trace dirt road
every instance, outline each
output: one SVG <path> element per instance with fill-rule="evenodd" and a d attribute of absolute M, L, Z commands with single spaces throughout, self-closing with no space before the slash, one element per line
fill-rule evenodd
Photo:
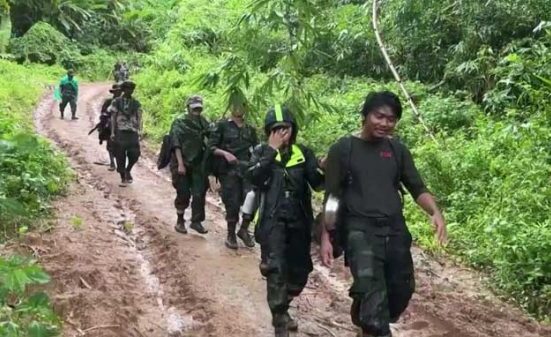
<path fill-rule="evenodd" d="M 56 203 L 57 223 L 51 233 L 30 236 L 27 241 L 55 280 L 49 290 L 65 321 L 64 336 L 127 337 L 208 336 L 263 337 L 272 335 L 270 316 L 266 302 L 265 283 L 258 272 L 259 252 L 241 247 L 236 253 L 224 247 L 225 224 L 222 210 L 215 196 L 209 196 L 206 226 L 210 231 L 206 236 L 177 234 L 172 228 L 176 219 L 173 204 L 174 192 L 166 174 L 155 169 L 151 156 L 144 155 L 134 170 L 134 184 L 127 188 L 118 187 L 118 176 L 95 162 L 108 162 L 105 147 L 97 144 L 96 134 L 87 137 L 87 132 L 95 123 L 102 101 L 107 95 L 108 85 L 82 85 L 79 101 L 79 121 L 60 120 L 56 104 L 50 97 L 45 98 L 36 111 L 35 119 L 38 131 L 50 139 L 67 154 L 77 177 L 67 196 Z M 530 321 L 518 311 L 490 296 L 480 285 L 476 274 L 433 261 L 415 248 L 418 290 L 407 312 L 393 329 L 397 337 L 460 337 L 551 336 L 551 329 Z M 356 336 L 348 315 L 349 300 L 347 294 L 349 278 L 340 261 L 332 272 L 317 266 L 303 295 L 296 301 L 292 310 L 300 324 L 300 332 L 295 336 Z"/>

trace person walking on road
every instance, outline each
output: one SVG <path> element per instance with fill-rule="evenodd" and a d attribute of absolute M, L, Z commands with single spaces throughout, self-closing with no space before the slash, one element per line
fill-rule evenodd
<path fill-rule="evenodd" d="M 170 166 L 172 178 L 172 184 L 176 191 L 175 205 L 177 216 L 176 231 L 183 234 L 187 234 L 184 217 L 185 211 L 189 206 L 191 201 L 191 223 L 190 228 L 201 234 L 209 233 L 201 224 L 205 219 L 205 206 L 206 192 L 208 188 L 208 174 L 206 165 L 209 154 L 207 143 L 210 126 L 208 121 L 202 116 L 203 108 L 203 100 L 201 96 L 194 95 L 188 99 L 186 105 L 187 113 L 175 119 L 171 127 L 170 134 L 173 154 Z"/>
<path fill-rule="evenodd" d="M 76 116 L 78 95 L 79 91 L 79 87 L 77 79 L 74 76 L 74 70 L 68 70 L 66 75 L 62 78 L 59 85 L 59 89 L 61 94 L 61 101 L 59 106 L 60 110 L 60 116 L 62 120 L 64 117 L 64 111 L 68 103 L 70 106 L 72 116 L 71 119 L 74 120 L 78 119 Z"/>
<path fill-rule="evenodd" d="M 368 94 L 362 110 L 363 124 L 361 135 L 344 137 L 330 148 L 327 161 L 326 198 L 328 204 L 331 199 L 339 201 L 337 222 L 332 223 L 326 218 L 326 228 L 322 228 L 321 257 L 324 265 L 331 266 L 333 257 L 333 242 L 344 248 L 345 260 L 354 279 L 349 293 L 353 300 L 351 311 L 352 322 L 361 329 L 361 337 L 391 337 L 389 324 L 396 322 L 407 307 L 415 287 L 411 248 L 412 238 L 404 220 L 401 190 L 402 183 L 420 207 L 430 216 L 440 242 L 446 242 L 446 223 L 433 197 L 428 191 L 414 164 L 410 151 L 404 144 L 392 136 L 396 125 L 402 114 L 402 108 L 399 98 L 392 92 L 377 92 Z"/>
<path fill-rule="evenodd" d="M 298 127 L 289 109 L 278 104 L 268 111 L 264 122 L 268 143 L 257 146 L 253 152 L 248 173 L 254 188 L 261 194 L 258 221 L 254 235 L 261 248 L 261 274 L 266 277 L 268 305 L 272 314 L 272 323 L 276 337 L 289 337 L 289 330 L 297 330 L 298 326 L 288 313 L 291 301 L 301 293 L 307 283 L 308 277 L 313 268 L 310 252 L 311 236 L 311 228 L 313 221 L 313 215 L 311 201 L 311 188 L 319 189 L 323 186 L 324 176 L 317 159 L 309 148 L 295 143 L 298 132 Z"/>
<path fill-rule="evenodd" d="M 249 233 L 248 229 L 251 219 L 244 217 L 236 237 L 236 228 L 239 221 L 239 217 L 240 207 L 245 199 L 246 194 L 251 190 L 251 186 L 248 180 L 245 176 L 246 169 L 251 156 L 252 151 L 258 143 L 258 139 L 255 129 L 246 123 L 244 118 L 245 114 L 244 109 L 239 109 L 235 108 L 232 112 L 231 118 L 222 120 L 217 123 L 209 138 L 209 148 L 217 158 L 215 162 L 216 174 L 220 181 L 222 189 L 221 197 L 226 209 L 227 232 L 227 238 L 224 244 L 231 249 L 238 249 L 237 236 L 241 239 L 247 247 L 254 247 L 254 241 Z"/>
<path fill-rule="evenodd" d="M 132 96 L 136 87 L 135 83 L 131 81 L 124 81 L 121 85 L 122 96 L 115 98 L 108 109 L 108 111 L 111 115 L 111 141 L 113 141 L 114 145 L 117 168 L 121 178 L 120 186 L 125 187 L 133 182 L 133 178 L 131 174 L 131 170 L 138 160 L 140 156 L 140 139 L 142 134 L 143 128 L 142 108 L 140 102 Z"/>

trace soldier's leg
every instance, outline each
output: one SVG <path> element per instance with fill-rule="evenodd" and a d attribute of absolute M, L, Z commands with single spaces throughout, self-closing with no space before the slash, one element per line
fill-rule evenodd
<path fill-rule="evenodd" d="M 415 289 L 415 283 L 412 256 L 410 251 L 411 245 L 411 236 L 408 232 L 401 235 L 389 237 L 386 254 L 387 258 L 386 271 L 387 288 L 389 309 L 390 321 L 392 323 L 396 322 L 407 307 Z"/>
<path fill-rule="evenodd" d="M 187 171 L 186 175 L 182 175 L 178 174 L 177 169 L 174 165 L 171 165 L 172 184 L 176 191 L 176 197 L 174 203 L 177 215 L 177 223 L 175 227 L 176 231 L 184 234 L 187 233 L 185 226 L 184 216 L 185 212 L 189 205 L 191 196 L 191 187 L 190 178 Z"/>
<path fill-rule="evenodd" d="M 280 222 L 273 222 L 275 223 L 263 224 L 269 230 L 266 236 L 266 240 L 262 242 L 262 250 L 264 251 L 267 267 L 264 271 L 267 282 L 267 298 L 269 307 L 272 314 L 272 324 L 276 330 L 283 328 L 286 330 L 286 315 L 289 305 L 288 299 L 287 276 L 287 260 L 286 253 L 287 247 L 286 240 L 286 227 L 284 223 Z"/>
<path fill-rule="evenodd" d="M 386 336 L 390 334 L 388 304 L 385 273 L 385 250 L 386 238 L 367 233 L 359 230 L 350 230 L 347 237 L 349 265 L 354 280 L 350 290 L 350 294 L 353 299 L 353 304 L 351 308 L 351 314 L 352 322 L 361 327 L 365 334 L 369 334 L 375 336 Z"/>
<path fill-rule="evenodd" d="M 70 107 L 72 115 L 72 120 L 77 119 L 76 115 L 77 105 L 77 99 L 75 98 L 71 98 L 69 102 Z"/>
<path fill-rule="evenodd" d="M 249 226 L 252 220 L 250 217 L 243 216 L 242 220 L 241 225 L 237 235 L 243 242 L 247 247 L 251 248 L 255 246 L 254 240 L 253 239 L 249 232 Z M 239 206 L 240 208 L 243 203 L 248 192 L 251 191 L 252 187 L 248 180 L 240 177 L 239 198 Z M 239 209 L 238 207 L 238 213 Z"/>
<path fill-rule="evenodd" d="M 139 158 L 141 153 L 140 149 L 139 136 L 137 133 L 132 132 L 127 136 L 129 137 L 128 141 L 129 141 L 127 152 L 128 162 L 125 171 L 126 178 L 128 183 L 133 183 L 133 178 L 131 174 L 131 171 L 133 167 L 137 162 Z"/>
<path fill-rule="evenodd" d="M 117 132 L 115 136 L 115 140 L 114 144 L 116 161 L 117 165 L 117 171 L 119 174 L 123 183 L 127 182 L 126 181 L 125 169 L 126 165 L 126 158 L 127 142 L 125 136 L 125 134 L 121 132 Z"/>
<path fill-rule="evenodd" d="M 68 103 L 69 103 L 69 99 L 64 97 L 63 96 L 59 106 L 60 110 L 61 118 L 65 117 L 64 116 L 64 111 Z"/>
<path fill-rule="evenodd" d="M 106 148 L 108 152 L 109 156 L 110 164 L 109 170 L 113 172 L 116 168 L 115 161 L 115 150 L 113 142 L 109 139 L 107 142 Z"/>
<path fill-rule="evenodd" d="M 236 227 L 239 220 L 240 194 L 240 178 L 233 172 L 228 172 L 228 173 L 220 177 L 220 181 L 222 189 L 222 200 L 225 206 L 226 212 L 227 229 L 228 231 L 225 243 L 226 246 L 231 249 L 238 249 L 236 234 Z"/>
<path fill-rule="evenodd" d="M 309 275 L 313 269 L 313 266 L 310 253 L 310 246 L 311 240 L 310 233 L 304 229 L 287 229 L 287 244 L 286 259 L 288 267 L 287 272 L 287 301 L 289 306 L 294 298 L 300 295 L 307 283 Z M 287 313 L 287 327 L 293 331 L 298 329 L 298 325 Z"/>
<path fill-rule="evenodd" d="M 192 223 L 190 227 L 195 230 L 201 234 L 205 234 L 209 232 L 203 227 L 202 223 L 205 219 L 205 203 L 206 193 L 208 185 L 208 177 L 204 173 L 200 167 L 193 167 L 191 170 L 191 191 L 192 199 L 191 204 L 192 212 L 191 221 Z"/>

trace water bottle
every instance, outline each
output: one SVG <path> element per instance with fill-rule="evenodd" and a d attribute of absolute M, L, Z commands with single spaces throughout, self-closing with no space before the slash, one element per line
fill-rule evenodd
<path fill-rule="evenodd" d="M 244 219 L 252 219 L 257 209 L 256 191 L 252 190 L 247 193 L 241 209 L 243 216 Z"/>

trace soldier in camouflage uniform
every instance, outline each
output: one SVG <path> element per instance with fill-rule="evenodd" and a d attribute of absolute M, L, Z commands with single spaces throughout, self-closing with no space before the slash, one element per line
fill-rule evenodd
<path fill-rule="evenodd" d="M 185 225 L 184 214 L 191 201 L 192 214 L 190 227 L 199 233 L 204 234 L 208 232 L 201 223 L 205 220 L 205 201 L 208 184 L 208 174 L 206 164 L 209 154 L 207 143 L 210 124 L 201 114 L 203 110 L 203 99 L 199 96 L 192 96 L 187 101 L 187 114 L 179 117 L 173 122 L 170 133 L 172 140 L 173 154 L 170 166 L 172 177 L 172 183 L 176 191 L 175 207 L 177 212 L 177 223 L 174 230 L 183 234 L 188 233 Z"/>
<path fill-rule="evenodd" d="M 104 102 L 101 108 L 100 114 L 100 118 L 101 128 L 100 133 L 105 132 L 109 132 L 108 135 L 110 134 L 111 126 L 111 116 L 108 110 L 114 99 L 120 96 L 122 92 L 119 84 L 114 84 L 109 91 L 113 96 L 112 98 L 107 98 Z M 114 142 L 110 138 L 106 140 L 106 148 L 108 152 L 110 161 L 109 171 L 116 171 L 115 158 L 115 149 Z"/>
<path fill-rule="evenodd" d="M 68 103 L 70 105 L 72 116 L 71 120 L 76 120 L 77 103 L 79 88 L 78 82 L 74 76 L 74 70 L 68 70 L 67 75 L 62 78 L 59 85 L 61 96 L 61 101 L 59 106 L 60 110 L 61 119 L 65 118 L 64 117 L 64 111 Z"/>
<path fill-rule="evenodd" d="M 222 192 L 222 199 L 226 209 L 226 218 L 228 229 L 227 239 L 224 244 L 231 249 L 237 249 L 236 228 L 239 218 L 239 211 L 246 195 L 250 191 L 251 187 L 248 181 L 244 176 L 247 164 L 248 164 L 252 150 L 258 143 L 256 132 L 254 128 L 244 122 L 244 109 L 235 108 L 232 112 L 232 118 L 222 120 L 217 123 L 209 138 L 209 148 L 217 158 L 216 165 L 216 173 L 221 182 Z M 248 247 L 254 247 L 254 242 L 248 231 L 250 220 L 243 218 L 237 235 L 244 243 Z"/>
<path fill-rule="evenodd" d="M 352 322 L 361 329 L 361 337 L 391 337 L 390 323 L 396 322 L 407 306 L 414 291 L 414 278 L 412 258 L 410 251 L 412 239 L 405 222 L 400 192 L 402 183 L 416 201 L 431 218 L 441 243 L 446 241 L 446 228 L 444 219 L 432 196 L 426 188 L 415 166 L 410 152 L 405 145 L 392 136 L 394 128 L 402 113 L 401 103 L 395 94 L 388 92 L 368 94 L 362 111 L 363 127 L 361 135 L 344 137 L 331 147 L 327 161 L 326 198 L 335 197 L 340 200 L 339 219 L 335 233 L 330 233 L 324 228 L 322 235 L 321 255 L 324 265 L 331 266 L 333 251 L 330 237 L 336 233 L 340 235 L 345 249 L 345 260 L 351 271 L 354 280 L 350 292 L 353 302 L 351 309 Z"/>
<path fill-rule="evenodd" d="M 140 140 L 143 127 L 142 109 L 139 101 L 132 97 L 134 91 L 136 86 L 134 82 L 130 81 L 125 81 L 121 85 L 122 96 L 114 99 L 107 111 L 111 114 L 111 140 L 114 142 L 115 154 L 117 165 L 117 170 L 121 177 L 120 187 L 125 187 L 133 182 L 133 178 L 131 174 L 131 170 L 140 157 Z"/>
<path fill-rule="evenodd" d="M 262 260 L 261 273 L 267 278 L 267 296 L 276 337 L 289 337 L 289 330 L 298 330 L 298 325 L 289 315 L 288 311 L 291 301 L 302 292 L 307 282 L 309 274 L 313 268 L 310 252 L 311 235 L 310 235 L 313 218 L 311 200 L 311 188 L 321 188 L 324 176 L 312 151 L 304 146 L 295 144 L 298 128 L 289 109 L 277 105 L 268 111 L 265 121 L 265 132 L 269 138 L 268 143 L 257 146 L 253 152 L 250 163 L 249 171 L 251 182 L 261 195 L 258 222 L 255 232 L 255 239 L 260 243 Z"/>

